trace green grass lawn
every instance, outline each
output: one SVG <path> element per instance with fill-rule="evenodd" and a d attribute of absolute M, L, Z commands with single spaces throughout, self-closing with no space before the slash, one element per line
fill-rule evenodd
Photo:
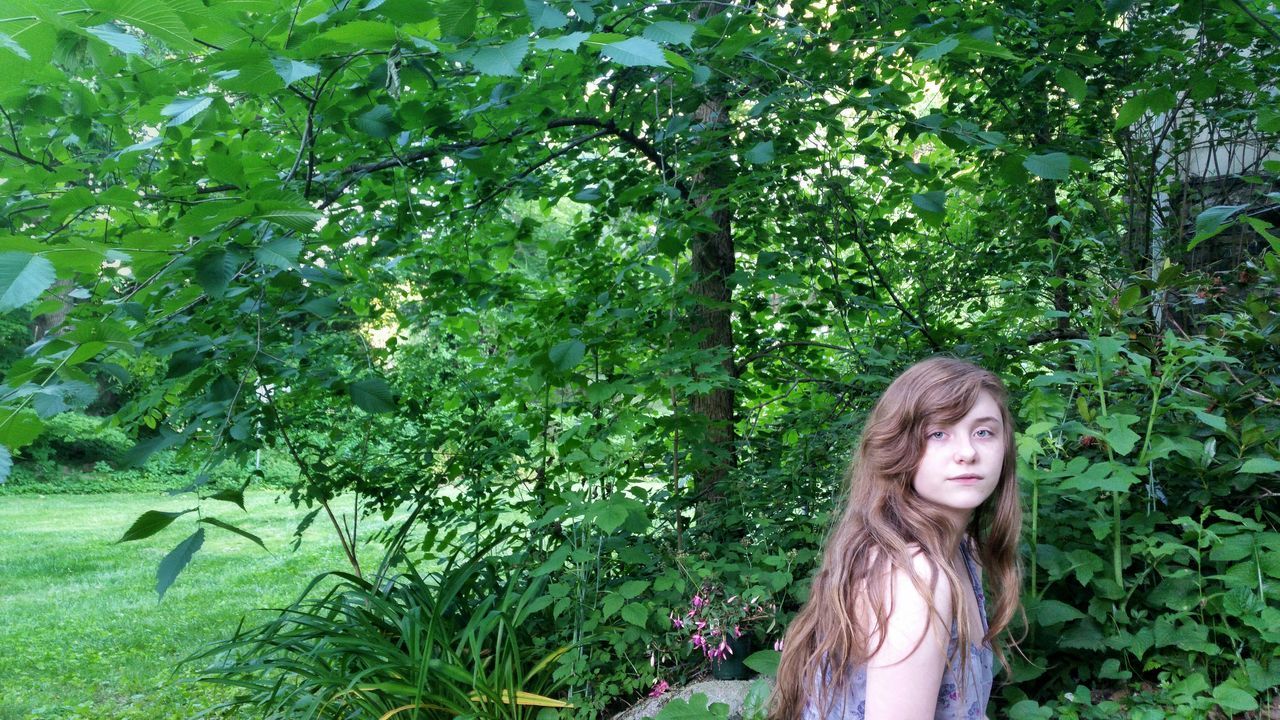
<path fill-rule="evenodd" d="M 228 636 L 247 612 L 251 621 L 267 617 L 254 609 L 287 605 L 321 571 L 348 567 L 332 528 L 322 513 L 313 523 L 297 553 L 288 551 L 293 531 L 306 510 L 295 510 L 286 500 L 266 491 L 247 495 L 248 514 L 228 503 L 207 501 L 203 511 L 261 536 L 271 553 L 243 538 L 207 525 L 204 545 L 167 593 L 162 603 L 156 603 L 155 576 L 159 559 L 194 530 L 195 513 L 181 517 L 158 535 L 136 542 L 113 544 L 138 515 L 147 510 L 181 510 L 191 506 L 192 496 L 167 497 L 148 494 L 18 496 L 0 498 L 0 720 L 39 718 L 151 719 L 187 717 L 227 696 L 228 690 L 183 681 L 172 674 L 178 661 L 203 644 Z M 382 548 L 366 544 L 360 548 L 362 564 L 376 566 Z M 383 526 L 371 520 L 368 531 Z"/>

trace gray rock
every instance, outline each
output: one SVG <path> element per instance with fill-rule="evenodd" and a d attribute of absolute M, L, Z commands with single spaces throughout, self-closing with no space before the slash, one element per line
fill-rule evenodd
<path fill-rule="evenodd" d="M 708 697 L 708 706 L 715 703 L 726 703 L 729 707 L 729 720 L 741 720 L 744 702 L 752 686 L 759 681 L 765 683 L 771 691 L 773 684 L 773 678 L 762 676 L 754 680 L 734 681 L 713 680 L 695 683 L 666 693 L 659 697 L 649 698 L 614 716 L 613 720 L 639 720 L 655 717 L 667 703 L 674 699 L 688 700 L 692 695 L 700 693 Z"/>

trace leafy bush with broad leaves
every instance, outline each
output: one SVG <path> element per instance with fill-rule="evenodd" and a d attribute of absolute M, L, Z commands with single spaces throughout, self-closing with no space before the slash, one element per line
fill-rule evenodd
<path fill-rule="evenodd" d="M 1273 353 L 1280 335 L 1275 306 L 1259 307 L 1280 288 L 1280 269 L 1271 254 L 1261 275 L 1195 318 L 1206 330 L 1193 336 L 1171 328 L 1158 336 L 1142 335 L 1150 295 L 1204 286 L 1206 279 L 1182 278 L 1176 266 L 1155 280 L 1141 279 L 1094 305 L 1095 333 L 1073 342 L 1064 363 L 1052 372 L 1034 377 L 1023 390 L 1019 411 L 1026 426 L 1019 443 L 1020 471 L 1028 492 L 1027 660 L 1018 662 L 1005 695 L 1014 718 L 1111 717 L 1124 708 L 1156 708 L 1172 717 L 1202 717 L 1215 706 L 1231 713 L 1252 711 L 1275 697 L 1280 681 L 1280 536 L 1273 489 L 1280 470 L 1279 358 Z M 1088 686 L 1065 692 L 1083 682 L 1100 695 L 1096 705 Z"/>

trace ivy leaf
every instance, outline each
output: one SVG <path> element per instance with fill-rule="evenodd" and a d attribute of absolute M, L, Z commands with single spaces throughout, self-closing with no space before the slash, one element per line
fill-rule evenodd
<path fill-rule="evenodd" d="M 565 26 L 568 22 L 568 17 L 562 12 L 542 0 L 524 0 L 524 4 L 532 22 L 534 30 L 549 28 L 555 29 Z"/>
<path fill-rule="evenodd" d="M 260 537 L 231 524 L 212 517 L 204 517 L 199 520 L 199 522 L 215 526 L 239 535 L 257 544 L 265 550 L 267 549 L 264 543 Z"/>
<path fill-rule="evenodd" d="M 573 369 L 581 362 L 585 354 L 586 346 L 580 340 L 572 339 L 558 343 L 550 349 L 549 355 L 553 365 L 557 370 L 566 371 Z"/>
<path fill-rule="evenodd" d="M 35 300 L 56 281 L 56 271 L 53 264 L 43 256 L 22 252 L 2 252 L 0 256 L 0 311 L 9 311 L 23 306 Z"/>
<path fill-rule="evenodd" d="M 528 51 L 529 43 L 528 38 L 521 38 L 499 46 L 482 48 L 469 57 L 467 61 L 481 73 L 488 76 L 520 76 L 519 66 Z"/>
<path fill-rule="evenodd" d="M 154 535 L 168 526 L 179 517 L 196 510 L 196 508 L 191 508 L 186 510 L 173 512 L 157 511 L 147 511 L 140 515 L 116 543 L 121 543 L 143 539 Z"/>
<path fill-rule="evenodd" d="M 1039 177 L 1050 180 L 1064 180 L 1068 178 L 1069 172 L 1070 157 L 1066 153 L 1058 152 L 1030 156 L 1023 161 L 1023 167 Z"/>
<path fill-rule="evenodd" d="M 319 74 L 321 69 L 317 65 L 284 58 L 273 58 L 270 63 L 287 87 L 293 83 Z"/>
<path fill-rule="evenodd" d="M 358 407 L 372 414 L 391 412 L 395 410 L 395 403 L 392 390 L 385 380 L 376 377 L 361 380 L 351 384 L 348 389 L 352 399 Z"/>
<path fill-rule="evenodd" d="M 625 583 L 619 588 L 619 594 L 626 599 L 632 599 L 639 595 L 648 589 L 650 583 L 646 580 L 633 580 Z"/>
<path fill-rule="evenodd" d="M 158 594 L 158 599 L 162 599 L 166 591 L 172 584 L 178 575 L 189 563 L 193 555 L 201 548 L 204 538 L 204 529 L 200 528 L 176 547 L 162 559 L 157 571 L 157 581 L 156 590 Z"/>
<path fill-rule="evenodd" d="M 690 47 L 692 46 L 692 39 L 695 29 L 694 25 L 684 22 L 660 21 L 653 23 L 646 27 L 642 34 L 644 38 L 660 43 L 673 44 L 680 44 Z"/>
<path fill-rule="evenodd" d="M 653 40 L 637 37 L 632 37 L 621 41 L 604 45 L 600 51 L 603 56 L 621 65 L 629 67 L 643 66 L 656 67 L 671 67 L 660 48 Z"/>
<path fill-rule="evenodd" d="M 119 51 L 127 55 L 143 54 L 145 48 L 139 39 L 122 31 L 114 25 L 109 23 L 85 28 L 85 31 Z"/>
<path fill-rule="evenodd" d="M 745 159 L 752 164 L 762 164 L 770 162 L 774 159 L 774 149 L 773 140 L 758 143 L 745 153 Z"/>
<path fill-rule="evenodd" d="M 184 435 L 163 427 L 157 435 L 140 441 L 122 457 L 122 464 L 133 467 L 141 466 L 149 456 L 156 452 L 180 443 L 184 439 Z"/>
<path fill-rule="evenodd" d="M 586 32 L 575 32 L 567 35 L 551 38 L 541 38 L 536 40 L 534 44 L 535 48 L 541 50 L 559 50 L 571 52 L 576 52 L 580 45 L 591 36 Z"/>
<path fill-rule="evenodd" d="M 941 41 L 927 48 L 916 55 L 916 61 L 931 61 L 942 57 L 956 48 L 960 45 L 960 41 L 956 38 L 952 37 L 947 37 Z"/>
<path fill-rule="evenodd" d="M 171 118 L 167 124 L 169 127 L 182 125 L 209 107 L 212 102 L 212 98 L 205 96 L 195 96 L 197 97 L 175 99 L 161 110 L 161 115 Z"/>

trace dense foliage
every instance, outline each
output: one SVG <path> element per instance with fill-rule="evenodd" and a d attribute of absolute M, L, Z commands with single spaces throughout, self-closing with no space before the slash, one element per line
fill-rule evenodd
<path fill-rule="evenodd" d="M 264 448 L 289 456 L 299 475 L 291 496 L 330 524 L 352 565 L 352 592 L 396 615 L 433 602 L 422 589 L 369 586 L 355 554 L 361 514 L 412 507 L 401 563 L 481 549 L 507 529 L 530 541 L 495 551 L 546 584 L 521 627 L 545 649 L 570 646 L 545 677 L 585 714 L 615 708 L 700 666 L 668 617 L 706 586 L 780 605 L 778 623 L 753 629 L 766 648 L 802 600 L 859 421 L 890 377 L 912 360 L 939 351 L 970 357 L 1008 378 L 1025 431 L 1018 447 L 1027 494 L 1027 639 L 997 715 L 1113 717 L 1119 709 L 1187 717 L 1256 710 L 1280 684 L 1275 491 L 1280 424 L 1277 358 L 1277 111 L 1275 102 L 1280 16 L 1255 0 L 1168 3 L 967 2 L 891 4 L 467 0 L 275 3 L 270 0 L 8 0 L 0 33 L 0 103 L 0 308 L 30 313 L 34 343 L 9 365 L 0 410 L 0 476 L 31 458 L 42 429 L 95 402 L 137 442 L 119 461 L 138 465 L 165 449 L 194 465 L 192 512 L 144 514 L 123 539 L 184 534 L 159 568 L 164 591 L 211 533 L 240 531 L 205 519 L 204 504 L 238 497 L 210 480 Z M 305 601 L 340 633 L 340 594 Z M 340 520 L 332 500 L 354 490 L 357 511 Z"/>

